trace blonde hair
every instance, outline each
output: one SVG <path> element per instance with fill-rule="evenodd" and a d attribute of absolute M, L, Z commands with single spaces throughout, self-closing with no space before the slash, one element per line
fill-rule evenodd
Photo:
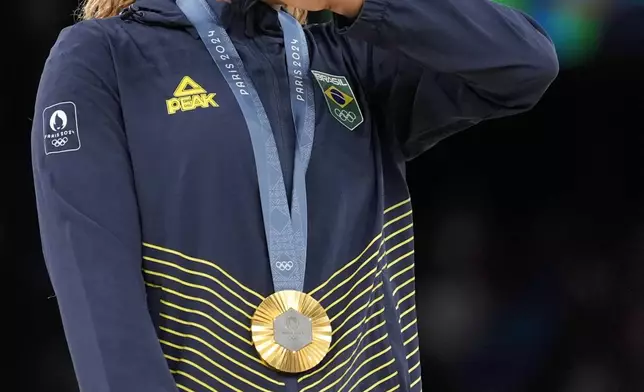
<path fill-rule="evenodd" d="M 82 4 L 80 11 L 80 17 L 82 20 L 106 18 L 116 16 L 123 10 L 135 2 L 135 0 L 85 0 Z"/>
<path fill-rule="evenodd" d="M 84 0 L 79 13 L 82 20 L 107 18 L 115 16 L 119 14 L 123 10 L 134 3 L 136 0 Z M 306 22 L 308 11 L 296 8 L 287 7 L 287 11 L 292 14 L 295 18 L 303 24 Z"/>
<path fill-rule="evenodd" d="M 286 7 L 286 10 L 296 19 L 302 24 L 305 24 L 307 20 L 308 15 L 308 11 L 302 9 L 290 7 Z"/>

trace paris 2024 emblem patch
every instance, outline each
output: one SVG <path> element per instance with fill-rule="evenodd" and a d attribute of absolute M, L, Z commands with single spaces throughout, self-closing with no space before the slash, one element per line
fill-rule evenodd
<path fill-rule="evenodd" d="M 79 150 L 81 146 L 78 130 L 77 113 L 76 105 L 72 102 L 61 102 L 44 109 L 43 116 L 43 128 L 44 148 L 46 155 L 75 151 Z"/>
<path fill-rule="evenodd" d="M 313 70 L 311 70 L 321 88 L 325 97 L 329 109 L 334 118 L 351 131 L 355 130 L 364 120 L 361 110 L 349 83 L 346 77 L 333 75 Z"/>

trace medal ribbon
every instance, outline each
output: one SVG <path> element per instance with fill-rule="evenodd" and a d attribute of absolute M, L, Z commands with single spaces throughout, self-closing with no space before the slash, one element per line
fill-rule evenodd
<path fill-rule="evenodd" d="M 275 291 L 290 290 L 303 291 L 307 252 L 307 203 L 305 179 L 314 139 L 315 123 L 314 95 L 310 75 L 310 63 L 306 38 L 302 25 L 284 10 L 277 12 L 283 32 L 290 89 L 290 100 L 297 138 L 294 163 L 292 201 L 289 207 L 279 156 L 271 126 L 258 94 L 231 39 L 223 27 L 218 15 L 205 0 L 177 0 L 176 3 L 197 30 L 206 47 L 235 96 L 243 114 L 252 142 L 258 179 L 262 211 L 273 283 Z"/>

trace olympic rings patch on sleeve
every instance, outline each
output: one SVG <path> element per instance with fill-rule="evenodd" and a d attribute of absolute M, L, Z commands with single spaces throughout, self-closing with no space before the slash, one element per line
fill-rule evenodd
<path fill-rule="evenodd" d="M 61 102 L 43 109 L 43 126 L 44 148 L 46 155 L 74 151 L 79 150 L 81 146 L 78 129 L 77 112 L 76 105 L 72 102 Z"/>

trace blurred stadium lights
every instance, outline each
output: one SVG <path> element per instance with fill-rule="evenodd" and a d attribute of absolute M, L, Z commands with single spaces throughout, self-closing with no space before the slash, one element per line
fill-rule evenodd
<path fill-rule="evenodd" d="M 556 45 L 561 64 L 568 67 L 576 65 L 586 60 L 594 54 L 603 35 L 604 24 L 616 9 L 620 7 L 635 4 L 644 4 L 644 0 L 494 0 L 494 1 L 525 11 L 539 22 L 551 36 Z"/>

